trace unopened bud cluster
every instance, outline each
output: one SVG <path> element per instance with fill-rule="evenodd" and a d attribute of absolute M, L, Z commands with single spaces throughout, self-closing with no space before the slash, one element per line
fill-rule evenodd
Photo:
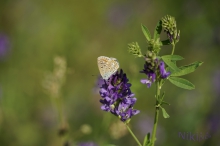
<path fill-rule="evenodd" d="M 180 35 L 180 29 L 178 32 L 176 22 L 174 17 L 170 16 L 171 15 L 166 15 L 166 16 L 162 18 L 162 26 L 165 32 L 166 32 L 169 39 L 171 43 L 177 43 L 179 41 Z"/>
<path fill-rule="evenodd" d="M 148 50 L 154 52 L 158 54 L 160 50 L 162 45 L 160 39 L 159 38 L 155 40 L 153 39 L 152 38 L 149 42 L 148 40 Z"/>
<path fill-rule="evenodd" d="M 129 53 L 130 53 L 137 57 L 142 57 L 143 56 L 141 52 L 141 50 L 137 42 L 133 42 L 129 44 L 128 45 L 128 49 Z"/>
<path fill-rule="evenodd" d="M 149 67 L 149 69 L 153 70 L 156 64 L 155 65 L 156 54 L 153 52 L 148 50 L 146 53 L 145 60 Z"/>

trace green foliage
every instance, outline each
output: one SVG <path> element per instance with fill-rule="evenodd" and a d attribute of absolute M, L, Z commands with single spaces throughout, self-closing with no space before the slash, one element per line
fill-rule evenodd
<path fill-rule="evenodd" d="M 176 61 L 178 61 L 184 59 L 184 58 L 178 55 L 165 55 L 161 57 L 163 60 L 168 66 L 168 70 L 171 71 L 171 77 L 169 77 L 169 81 L 173 84 L 181 88 L 191 90 L 195 88 L 195 86 L 189 81 L 185 79 L 181 78 L 174 77 L 176 76 L 180 76 L 188 74 L 195 71 L 197 67 L 201 66 L 203 63 L 204 62 L 197 61 L 191 64 L 183 66 L 178 68 L 176 65 Z"/>
<path fill-rule="evenodd" d="M 160 102 L 161 105 L 161 100 L 162 102 L 165 96 L 165 92 L 163 92 L 163 93 L 160 99 L 161 99 Z"/>
<path fill-rule="evenodd" d="M 151 141 L 150 143 L 146 144 L 146 146 L 152 146 L 152 145 Z"/>
<path fill-rule="evenodd" d="M 165 118 L 169 118 L 170 117 L 166 111 L 165 109 L 160 106 L 160 107 L 162 111 L 163 117 Z"/>
<path fill-rule="evenodd" d="M 150 146 L 151 143 L 150 134 L 149 132 L 145 137 L 144 139 L 143 146 Z"/>
<path fill-rule="evenodd" d="M 168 67 L 169 67 L 174 71 L 179 71 L 180 70 L 176 65 L 174 62 L 167 58 L 165 57 L 167 56 L 163 56 L 161 57 L 162 59 Z"/>
<path fill-rule="evenodd" d="M 185 89 L 191 90 L 196 88 L 195 87 L 190 81 L 189 81 L 185 79 L 177 77 L 170 77 L 168 78 L 170 82 L 178 87 Z"/>
<path fill-rule="evenodd" d="M 148 42 L 149 41 L 151 40 L 151 35 L 148 29 L 145 25 L 141 24 L 142 31 Z"/>
<path fill-rule="evenodd" d="M 190 73 L 195 71 L 197 67 L 201 66 L 203 64 L 204 63 L 200 61 L 197 61 L 191 64 L 180 67 L 180 70 L 172 73 L 171 76 L 182 76 Z"/>
<path fill-rule="evenodd" d="M 162 100 L 161 105 L 165 104 L 166 105 L 171 105 L 168 103 L 163 101 Z"/>
<path fill-rule="evenodd" d="M 161 57 L 164 59 L 169 60 L 176 61 L 184 59 L 182 56 L 176 55 L 165 55 Z"/>
<path fill-rule="evenodd" d="M 170 45 L 171 44 L 169 39 L 161 41 L 162 45 Z"/>
<path fill-rule="evenodd" d="M 161 99 L 160 97 L 158 103 L 159 101 L 159 105 L 161 105 L 165 104 L 166 105 L 170 105 L 170 104 L 164 101 L 163 100 L 165 96 L 165 92 L 164 91 L 161 97 Z"/>
<path fill-rule="evenodd" d="M 160 98 L 160 91 L 166 80 L 168 78 L 171 83 L 181 88 L 190 90 L 195 88 L 195 86 L 189 81 L 185 79 L 176 77 L 174 76 L 179 76 L 187 74 L 195 71 L 197 67 L 201 66 L 202 64 L 203 63 L 198 61 L 188 65 L 180 67 L 177 66 L 177 61 L 183 60 L 184 58 L 182 56 L 178 55 L 173 55 L 175 50 L 175 46 L 178 41 L 179 41 L 180 35 L 180 30 L 177 30 L 177 26 L 176 23 L 175 18 L 169 15 L 167 15 L 161 19 L 157 24 L 154 31 L 153 39 L 152 40 L 150 32 L 149 30 L 145 25 L 141 24 L 142 31 L 147 40 L 148 45 L 146 53 L 143 57 L 145 58 L 145 68 L 147 76 L 149 76 L 148 79 L 152 82 L 156 82 L 157 90 L 155 97 L 156 99 L 156 109 L 161 107 L 162 113 L 164 118 L 168 118 L 170 117 L 168 113 L 166 111 L 161 105 L 171 105 L 163 100 L 165 95 L 165 93 L 164 92 Z M 154 146 L 154 142 L 156 134 L 156 128 L 158 120 L 158 112 L 156 112 L 155 114 L 154 129 L 153 127 L 151 142 L 150 141 L 150 136 L 146 135 L 144 141 L 144 146 L 147 145 L 152 145 Z M 165 45 L 172 45 L 172 50 L 171 55 L 158 56 L 160 51 L 162 46 L 164 46 Z M 139 46 L 134 44 L 134 43 L 129 45 L 129 52 L 137 56 L 139 55 L 139 49 L 135 49 L 140 47 Z M 164 31 L 167 35 L 168 39 L 166 40 L 160 41 L 160 35 L 163 27 Z M 162 65 L 158 63 L 156 63 L 155 59 L 162 60 L 163 60 L 166 65 L 166 70 L 163 70 L 164 66 L 160 66 Z M 156 81 L 151 81 L 152 75 L 148 72 L 153 72 L 156 77 Z M 164 74 L 167 75 L 166 78 L 162 75 L 160 74 Z M 171 74 L 167 73 L 170 71 Z"/>
<path fill-rule="evenodd" d="M 128 49 L 129 53 L 130 53 L 136 57 L 143 57 L 142 52 L 141 54 L 141 50 L 137 42 L 133 42 L 129 44 L 128 45 Z"/>
<path fill-rule="evenodd" d="M 162 22 L 160 19 L 154 31 L 154 40 L 157 40 L 159 37 L 161 33 L 162 29 Z"/>

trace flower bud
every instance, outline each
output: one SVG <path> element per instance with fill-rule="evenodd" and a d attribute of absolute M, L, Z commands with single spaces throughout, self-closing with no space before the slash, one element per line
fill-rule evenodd
<path fill-rule="evenodd" d="M 162 26 L 165 32 L 167 33 L 167 37 L 168 37 L 171 43 L 174 43 L 172 42 L 177 43 L 179 41 L 180 31 L 177 30 L 177 26 L 176 23 L 175 18 L 169 15 L 165 15 L 167 16 L 163 17 L 161 21 L 162 21 Z"/>
<path fill-rule="evenodd" d="M 129 53 L 130 53 L 136 56 L 137 57 L 143 57 L 142 52 L 141 54 L 141 50 L 137 42 L 133 42 L 129 44 L 128 45 L 128 49 Z"/>

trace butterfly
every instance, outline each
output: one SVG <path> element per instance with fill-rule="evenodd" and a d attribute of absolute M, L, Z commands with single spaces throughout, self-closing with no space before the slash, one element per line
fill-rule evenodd
<path fill-rule="evenodd" d="M 97 58 L 97 62 L 100 73 L 103 79 L 107 80 L 108 79 L 117 71 L 119 67 L 119 63 L 116 58 L 114 58 L 103 56 L 101 56 Z"/>

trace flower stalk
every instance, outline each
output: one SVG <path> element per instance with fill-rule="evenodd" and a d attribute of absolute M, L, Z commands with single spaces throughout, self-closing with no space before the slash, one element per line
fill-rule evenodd
<path fill-rule="evenodd" d="M 158 80 L 156 83 L 156 100 L 155 113 L 154 124 L 152 133 L 152 137 L 151 142 L 152 140 L 152 146 L 154 146 L 154 145 L 156 138 L 156 133 L 157 127 L 159 116 L 159 105 L 158 101 L 160 96 L 160 89 L 159 85 L 160 87 Z"/>
<path fill-rule="evenodd" d="M 130 128 L 127 124 L 125 124 L 128 130 L 137 143 L 139 146 L 142 146 L 140 142 L 139 141 Z"/>
<path fill-rule="evenodd" d="M 173 55 L 175 50 L 175 44 L 172 44 L 172 46 L 173 46 L 171 55 Z"/>

